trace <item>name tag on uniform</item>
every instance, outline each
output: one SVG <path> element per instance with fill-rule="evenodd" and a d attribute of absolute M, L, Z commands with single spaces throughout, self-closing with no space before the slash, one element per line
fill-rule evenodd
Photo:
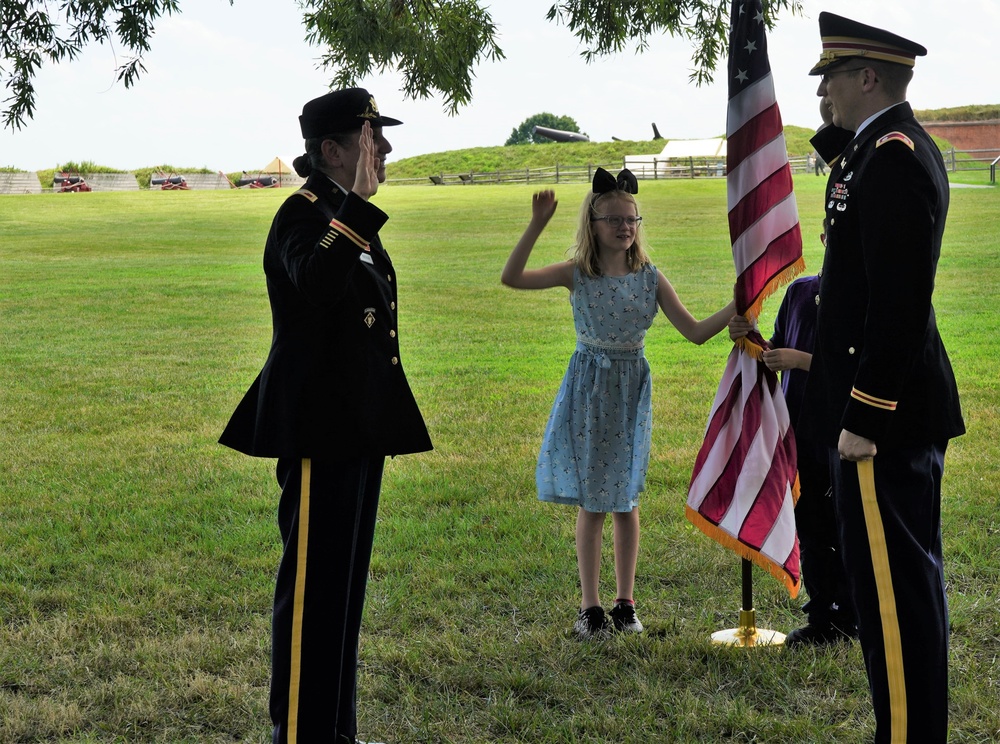
<path fill-rule="evenodd" d="M 373 265 L 373 260 L 370 254 L 366 253 L 362 253 L 359 257 L 362 262 Z"/>

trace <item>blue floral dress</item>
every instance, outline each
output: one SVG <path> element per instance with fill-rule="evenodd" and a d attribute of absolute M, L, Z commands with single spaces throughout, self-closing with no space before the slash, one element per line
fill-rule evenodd
<path fill-rule="evenodd" d="M 651 443 L 651 388 L 650 367 L 644 355 L 644 337 L 656 313 L 657 270 L 650 264 L 626 276 L 588 277 L 576 268 L 571 299 L 578 341 L 548 420 L 535 474 L 539 500 L 578 506 L 590 512 L 630 512 L 638 503 L 639 494 L 644 490 Z"/>

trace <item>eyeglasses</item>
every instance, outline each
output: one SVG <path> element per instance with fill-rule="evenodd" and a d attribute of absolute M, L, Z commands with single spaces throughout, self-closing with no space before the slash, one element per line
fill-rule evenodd
<path fill-rule="evenodd" d="M 630 216 L 608 215 L 602 216 L 592 216 L 591 221 L 605 221 L 613 228 L 618 228 L 624 223 L 630 227 L 634 227 L 643 221 L 641 216 Z"/>
<path fill-rule="evenodd" d="M 841 69 L 836 69 L 830 72 L 825 73 L 820 76 L 821 83 L 827 83 L 830 76 L 838 74 L 853 72 L 866 69 L 864 66 L 859 68 Z"/>

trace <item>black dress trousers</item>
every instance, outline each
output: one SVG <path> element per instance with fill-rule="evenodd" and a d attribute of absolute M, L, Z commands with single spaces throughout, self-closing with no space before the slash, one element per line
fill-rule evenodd
<path fill-rule="evenodd" d="M 835 504 L 848 583 L 858 621 L 859 636 L 868 675 L 877 724 L 875 743 L 918 741 L 933 744 L 947 742 L 948 710 L 948 615 L 943 567 L 940 515 L 941 485 L 946 444 L 921 447 L 880 450 L 873 460 L 859 462 L 841 461 L 836 450 L 831 450 L 831 468 L 834 481 Z"/>
<path fill-rule="evenodd" d="M 376 520 L 384 456 L 338 461 L 279 457 L 276 476 L 282 489 L 278 518 L 284 549 L 277 576 L 272 626 L 272 672 L 270 706 L 274 744 L 304 744 L 333 741 L 339 736 L 353 740 L 357 733 L 356 687 L 359 637 Z"/>

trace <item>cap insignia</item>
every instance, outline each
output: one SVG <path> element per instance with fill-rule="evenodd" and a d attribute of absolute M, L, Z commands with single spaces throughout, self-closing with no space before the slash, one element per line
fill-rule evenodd
<path fill-rule="evenodd" d="M 374 97 L 370 97 L 366 109 L 360 114 L 360 118 L 373 119 L 377 119 L 379 115 L 378 109 Z"/>

